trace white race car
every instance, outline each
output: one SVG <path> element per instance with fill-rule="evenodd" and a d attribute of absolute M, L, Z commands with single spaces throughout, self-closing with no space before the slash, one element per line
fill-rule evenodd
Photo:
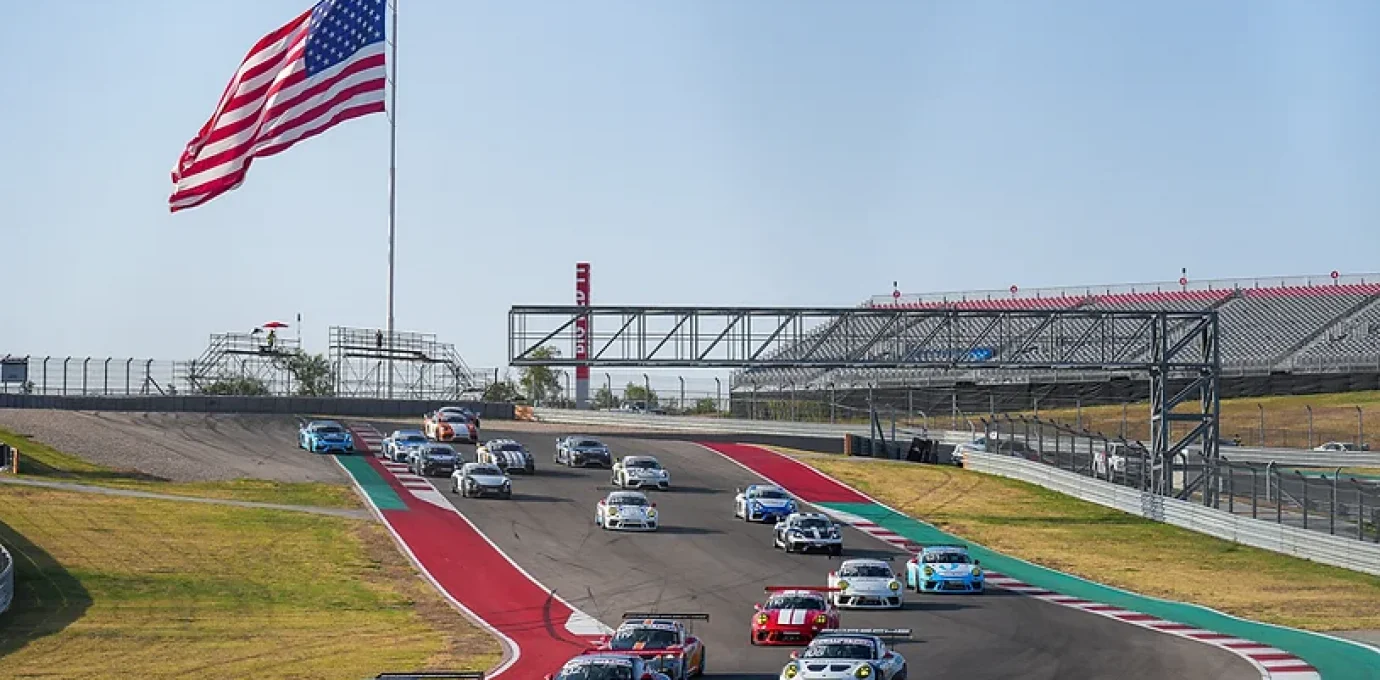
<path fill-rule="evenodd" d="M 411 450 L 424 447 L 430 442 L 421 430 L 394 430 L 390 436 L 383 440 L 380 451 L 382 456 L 394 462 L 407 462 Z"/>
<path fill-rule="evenodd" d="M 670 489 L 670 474 L 668 470 L 664 469 L 655 457 L 647 456 L 626 456 L 613 464 L 611 484 L 620 488 L 631 489 L 651 488 L 665 491 Z"/>
<path fill-rule="evenodd" d="M 830 594 L 834 604 L 841 608 L 898 609 L 904 606 L 903 584 L 886 561 L 875 559 L 850 559 L 844 561 L 836 571 L 828 572 L 828 587 L 840 589 Z"/>
<path fill-rule="evenodd" d="M 617 491 L 609 493 L 605 498 L 599 500 L 596 507 L 595 524 L 606 530 L 655 531 L 659 528 L 659 516 L 654 503 L 650 502 L 644 492 Z"/>
<path fill-rule="evenodd" d="M 749 522 L 766 521 L 774 522 L 797 511 L 798 507 L 793 498 L 781 487 L 768 484 L 754 484 L 737 491 L 735 497 L 734 516 Z"/>
<path fill-rule="evenodd" d="M 791 653 L 792 660 L 782 670 L 779 680 L 906 680 L 908 671 L 906 659 L 900 653 L 888 648 L 887 639 L 908 639 L 911 635 L 910 629 L 831 629 L 820 632 L 803 651 Z"/>

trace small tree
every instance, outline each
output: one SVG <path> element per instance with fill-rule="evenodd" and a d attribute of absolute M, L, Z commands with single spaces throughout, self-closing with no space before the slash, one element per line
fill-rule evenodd
<path fill-rule="evenodd" d="M 644 402 L 646 407 L 650 408 L 657 405 L 657 394 L 654 390 L 650 390 L 645 386 L 630 382 L 625 386 L 623 400 L 626 403 Z"/>
<path fill-rule="evenodd" d="M 301 396 L 332 396 L 334 392 L 334 374 L 326 357 L 320 354 L 309 354 L 298 348 L 284 356 L 275 360 L 277 364 L 291 373 L 296 384 L 296 395 Z"/>
<path fill-rule="evenodd" d="M 522 396 L 515 385 L 509 380 L 503 380 L 489 384 L 485 387 L 482 396 L 483 400 L 489 402 L 514 402 L 522 400 Z"/>
<path fill-rule="evenodd" d="M 224 376 L 209 385 L 202 390 L 203 394 L 223 396 L 266 396 L 270 393 L 266 384 L 261 380 L 257 378 L 241 376 Z"/>
<path fill-rule="evenodd" d="M 709 397 L 705 397 L 697 400 L 694 405 L 693 409 L 693 413 L 701 415 L 715 413 L 718 409 L 717 404 L 715 399 Z"/>
<path fill-rule="evenodd" d="M 560 383 L 557 373 L 549 366 L 529 366 L 522 369 L 519 385 L 533 403 L 541 403 L 560 394 Z M 551 359 L 559 356 L 559 351 L 555 348 L 548 345 L 534 349 L 530 354 L 532 359 Z"/>
<path fill-rule="evenodd" d="M 620 399 L 606 386 L 602 386 L 596 390 L 593 397 L 594 407 L 599 409 L 616 408 L 620 405 Z"/>

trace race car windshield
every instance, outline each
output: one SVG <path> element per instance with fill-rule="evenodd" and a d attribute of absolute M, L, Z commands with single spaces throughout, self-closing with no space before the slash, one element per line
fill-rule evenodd
<path fill-rule="evenodd" d="M 880 565 L 851 565 L 846 567 L 841 568 L 839 572 L 839 577 L 866 578 L 886 578 L 894 575 L 888 567 Z"/>
<path fill-rule="evenodd" d="M 517 443 L 504 443 L 506 444 L 501 444 L 496 447 L 495 450 L 502 451 L 522 451 L 522 446 Z"/>
<path fill-rule="evenodd" d="M 634 680 L 632 664 L 616 664 L 590 663 L 571 668 L 567 667 L 557 676 L 557 680 Z"/>
<path fill-rule="evenodd" d="M 628 462 L 626 466 L 630 468 L 651 469 L 659 469 L 660 467 L 658 461 L 649 459 L 636 459 Z"/>
<path fill-rule="evenodd" d="M 796 609 L 821 610 L 825 609 L 825 604 L 822 598 L 817 596 L 784 596 L 772 598 L 765 604 L 765 609 L 771 610 L 786 609 Z"/>
<path fill-rule="evenodd" d="M 601 448 L 604 446 L 601 442 L 593 440 L 586 440 L 580 441 L 577 445 L 577 447 L 584 448 Z"/>
<path fill-rule="evenodd" d="M 637 628 L 625 628 L 618 631 L 610 643 L 614 650 L 629 650 L 640 644 L 639 649 L 660 649 L 679 643 L 679 637 L 674 630 L 641 627 Z"/>
<path fill-rule="evenodd" d="M 436 458 L 454 457 L 454 452 L 448 449 L 436 448 L 427 450 L 427 457 Z"/>
<path fill-rule="evenodd" d="M 806 529 L 827 529 L 831 525 L 826 520 L 815 518 L 797 520 L 794 526 L 797 528 Z"/>
<path fill-rule="evenodd" d="M 645 506 L 649 503 L 645 498 L 636 496 L 614 496 L 609 501 L 610 505 L 623 506 Z"/>
<path fill-rule="evenodd" d="M 335 434 L 342 433 L 343 429 L 337 426 L 318 426 L 315 430 L 316 432 L 324 434 Z"/>
<path fill-rule="evenodd" d="M 874 656 L 873 648 L 869 645 L 850 643 L 818 642 L 810 645 L 801 655 L 802 658 L 829 659 L 872 660 Z"/>
<path fill-rule="evenodd" d="M 472 467 L 468 474 L 475 475 L 485 475 L 498 476 L 502 474 L 500 470 L 495 466 L 486 465 Z"/>
<path fill-rule="evenodd" d="M 426 437 L 420 433 L 413 433 L 402 436 L 399 441 L 410 442 L 423 442 L 427 441 Z"/>
<path fill-rule="evenodd" d="M 783 492 L 778 490 L 756 490 L 750 494 L 750 497 L 762 499 L 787 499 L 790 497 Z"/>
<path fill-rule="evenodd" d="M 971 562 L 971 558 L 966 553 L 956 552 L 949 552 L 947 553 L 934 553 L 926 554 L 923 561 L 926 563 L 932 563 L 949 564 L 953 563 L 964 564 Z"/>

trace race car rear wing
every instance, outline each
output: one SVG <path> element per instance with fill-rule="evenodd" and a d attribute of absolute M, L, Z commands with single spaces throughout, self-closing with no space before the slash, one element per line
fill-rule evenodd
<path fill-rule="evenodd" d="M 904 628 L 850 628 L 848 629 L 826 629 L 819 632 L 816 637 L 829 636 L 866 635 L 894 639 L 910 639 L 913 633 L 912 629 Z"/>
<path fill-rule="evenodd" d="M 704 613 L 671 613 L 649 612 L 625 612 L 621 615 L 623 620 L 636 619 L 654 619 L 677 620 L 697 620 L 708 621 L 710 617 Z"/>

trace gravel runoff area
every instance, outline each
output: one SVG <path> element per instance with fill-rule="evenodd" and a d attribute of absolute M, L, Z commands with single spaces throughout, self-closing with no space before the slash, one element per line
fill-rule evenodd
<path fill-rule="evenodd" d="M 329 457 L 310 453 L 296 447 L 297 420 L 287 416 L 221 414 L 90 412 L 26 409 L 0 409 L 0 428 L 23 435 L 96 464 L 120 470 L 132 470 L 172 481 L 220 481 L 245 478 L 287 482 L 321 482 L 344 483 L 349 481 Z"/>

